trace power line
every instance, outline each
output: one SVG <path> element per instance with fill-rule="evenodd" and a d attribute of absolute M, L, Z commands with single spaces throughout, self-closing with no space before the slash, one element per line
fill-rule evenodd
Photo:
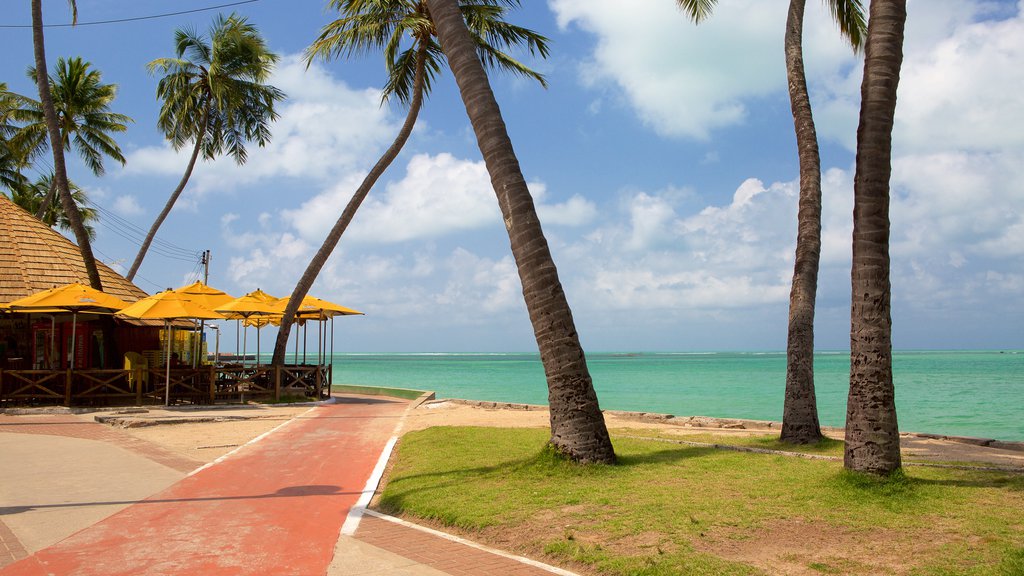
<path fill-rule="evenodd" d="M 183 11 L 153 15 L 128 18 L 96 21 L 60 24 L 44 24 L 44 28 L 52 28 L 111 24 L 147 20 L 201 12 L 257 2 L 258 0 L 242 0 L 240 1 L 209 7 Z M 32 28 L 31 24 L 27 25 L 0 25 L 0 28 Z"/>

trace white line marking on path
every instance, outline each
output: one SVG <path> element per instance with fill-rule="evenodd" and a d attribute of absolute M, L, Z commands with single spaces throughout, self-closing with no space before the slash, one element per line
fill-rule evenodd
<path fill-rule="evenodd" d="M 365 510 L 365 514 L 409 528 L 425 532 L 438 537 L 483 551 L 528 565 L 562 576 L 580 576 L 573 572 L 525 557 L 515 555 L 496 549 L 450 534 L 412 523 L 399 518 L 380 513 L 372 510 Z"/>
<path fill-rule="evenodd" d="M 342 527 L 340 534 L 346 536 L 355 536 L 361 518 L 377 489 L 389 459 L 403 427 L 405 418 L 415 403 L 410 403 L 397 423 L 374 468 L 357 502 L 350 510 Z"/>
<path fill-rule="evenodd" d="M 281 424 L 226 453 L 216 459 L 197 468 L 185 476 L 189 477 L 196 474 L 225 460 L 244 448 L 254 444 L 264 439 L 294 421 L 305 416 L 310 412 L 316 409 L 317 405 L 308 410 L 286 421 Z"/>

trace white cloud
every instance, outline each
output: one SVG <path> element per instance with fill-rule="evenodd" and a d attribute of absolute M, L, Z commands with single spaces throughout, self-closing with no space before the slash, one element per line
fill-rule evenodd
<path fill-rule="evenodd" d="M 395 243 L 441 236 L 457 232 L 500 226 L 501 216 L 485 165 L 482 161 L 471 161 L 457 158 L 446 152 L 437 155 L 417 154 L 411 158 L 401 179 L 384 184 L 379 182 L 362 203 L 345 237 L 353 241 L 380 243 Z M 285 210 L 282 215 L 302 236 L 312 241 L 321 241 L 334 225 L 361 181 L 360 177 L 352 176 L 323 193 L 313 197 L 294 210 Z M 580 226 L 593 220 L 597 212 L 593 203 L 576 194 L 562 203 L 544 203 L 548 193 L 543 183 L 530 183 L 530 188 L 540 218 L 545 225 Z"/>
<path fill-rule="evenodd" d="M 145 213 L 145 210 L 139 205 L 138 201 L 134 196 L 128 195 L 120 195 L 115 200 L 112 209 L 119 215 L 128 217 L 135 216 L 139 216 Z"/>
<path fill-rule="evenodd" d="M 516 267 L 510 255 L 496 260 L 481 257 L 463 248 L 458 248 L 449 256 L 446 266 L 449 275 L 443 291 L 437 298 L 438 304 L 450 307 L 450 313 L 465 319 L 481 319 L 482 315 L 522 309 L 523 303 L 521 285 Z"/>
<path fill-rule="evenodd" d="M 613 0 L 551 0 L 550 5 L 563 29 L 575 25 L 595 35 L 596 43 L 591 60 L 581 65 L 581 75 L 585 83 L 592 85 L 608 81 L 619 87 L 644 123 L 662 135 L 707 138 L 711 130 L 740 123 L 747 117 L 750 99 L 785 90 L 786 82 L 782 44 L 788 2 L 780 0 L 744 0 L 717 4 L 713 16 L 696 27 L 676 8 L 675 2 L 647 3 L 642 10 L 630 3 Z M 805 19 L 807 61 L 808 74 L 832 74 L 853 59 L 852 51 L 843 44 L 824 10 L 815 3 L 809 3 Z"/>
<path fill-rule="evenodd" d="M 459 230 L 469 230 L 502 221 L 484 163 L 457 159 L 446 152 L 435 156 L 420 154 L 410 159 L 403 179 L 389 184 L 381 195 L 367 197 L 352 231 L 353 238 L 377 242 L 400 242 L 418 238 L 433 237 Z"/>

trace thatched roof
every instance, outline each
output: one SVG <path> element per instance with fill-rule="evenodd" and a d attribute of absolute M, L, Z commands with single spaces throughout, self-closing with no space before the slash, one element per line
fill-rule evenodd
<path fill-rule="evenodd" d="M 76 282 L 89 285 L 88 277 L 78 246 L 0 194 L 0 302 L 9 302 L 55 286 Z M 103 291 L 130 303 L 148 296 L 145 292 L 101 262 L 96 262 L 103 286 Z"/>

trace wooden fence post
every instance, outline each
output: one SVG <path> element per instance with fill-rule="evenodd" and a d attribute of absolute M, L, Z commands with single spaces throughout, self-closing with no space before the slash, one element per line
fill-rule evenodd
<path fill-rule="evenodd" d="M 320 402 L 323 388 L 323 365 L 317 365 L 315 373 L 315 399 Z"/>
<path fill-rule="evenodd" d="M 70 407 L 72 400 L 72 368 L 67 368 L 65 378 L 65 406 Z"/>
<path fill-rule="evenodd" d="M 274 365 L 274 401 L 280 401 L 280 394 L 281 372 L 281 365 Z"/>

